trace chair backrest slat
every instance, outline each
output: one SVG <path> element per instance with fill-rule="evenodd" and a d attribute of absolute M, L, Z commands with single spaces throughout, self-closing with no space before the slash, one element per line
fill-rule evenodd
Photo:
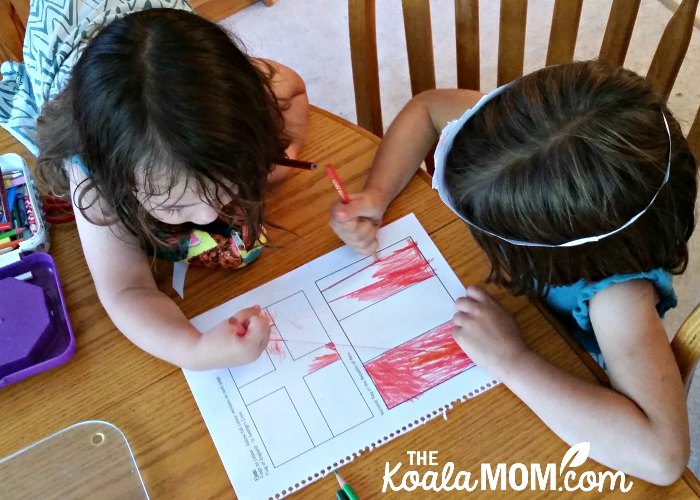
<path fill-rule="evenodd" d="M 698 306 L 688 317 L 683 323 L 676 334 L 671 344 L 686 390 L 688 390 L 692 377 L 700 356 L 700 306 Z"/>
<path fill-rule="evenodd" d="M 374 0 L 349 0 L 348 11 L 353 79 L 358 125 L 370 131 L 379 137 L 383 136 L 380 93 L 378 73 L 378 61 L 376 39 L 375 5 Z"/>
<path fill-rule="evenodd" d="M 27 1 L 25 6 L 18 2 L 16 6 L 11 0 L 0 0 L 0 59 L 22 61 L 22 50 L 25 28 L 29 6 Z"/>
<path fill-rule="evenodd" d="M 18 19 L 21 24 L 22 28 L 22 35 L 23 37 L 29 15 L 30 7 L 30 0 L 10 0 L 13 5 L 15 10 L 17 14 Z"/>
<path fill-rule="evenodd" d="M 379 136 L 383 136 L 376 43 L 375 0 L 348 0 L 353 73 L 358 124 Z M 668 95 L 686 52 L 692 31 L 692 27 L 699 0 L 684 0 L 667 25 L 654 57 L 647 76 L 658 91 Z M 402 0 L 413 94 L 435 87 L 435 76 L 429 0 Z M 501 85 L 521 76 L 523 71 L 527 0 L 501 0 L 497 83 Z M 479 0 L 455 0 L 455 14 L 458 87 L 479 90 L 480 80 Z M 641 0 L 613 0 L 599 55 L 600 59 L 614 65 L 623 65 L 639 9 Z M 547 59 L 547 65 L 572 59 L 581 12 L 582 0 L 555 0 Z M 700 110 L 688 134 L 688 140 L 695 156 L 700 160 Z M 0 0 L 1 5 L 26 0 Z"/>
<path fill-rule="evenodd" d="M 407 48 L 412 95 L 415 95 L 425 90 L 434 89 L 436 85 L 431 21 L 429 0 L 402 0 L 405 33 Z"/>
<path fill-rule="evenodd" d="M 700 107 L 699 107 L 694 120 L 687 137 L 691 150 L 697 162 L 700 164 Z"/>
<path fill-rule="evenodd" d="M 599 54 L 599 59 L 610 64 L 618 66 L 622 66 L 626 56 L 640 5 L 640 0 L 614 0 L 610 12 Z"/>
<path fill-rule="evenodd" d="M 475 90 L 480 90 L 480 57 L 479 26 L 479 15 L 478 0 L 455 0 L 456 51 L 457 63 L 457 84 L 459 88 Z"/>
<path fill-rule="evenodd" d="M 546 61 L 547 66 L 559 64 L 572 61 L 574 54 L 582 8 L 583 0 L 556 0 L 554 7 L 547 54 Z"/>
<path fill-rule="evenodd" d="M 693 29 L 698 4 L 698 0 L 683 0 L 667 25 L 660 40 L 648 71 L 647 78 L 654 87 L 658 91 L 667 98 L 673 86 L 688 48 Z"/>
<path fill-rule="evenodd" d="M 527 0 L 501 0 L 500 13 L 497 82 L 499 86 L 509 82 L 523 75 L 525 34 L 527 11 Z"/>

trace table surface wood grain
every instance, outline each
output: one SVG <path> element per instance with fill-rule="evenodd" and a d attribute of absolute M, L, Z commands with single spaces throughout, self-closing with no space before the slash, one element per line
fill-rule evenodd
<path fill-rule="evenodd" d="M 77 341 L 77 355 L 66 365 L 0 390 L 0 458 L 77 422 L 94 419 L 112 422 L 126 434 L 149 493 L 153 499 L 236 498 L 232 488 L 181 370 L 142 352 L 117 331 L 99 303 L 73 223 L 52 227 L 50 252 L 55 259 Z M 482 463 L 560 463 L 568 447 L 502 384 L 472 399 L 456 404 L 447 414 L 447 421 L 441 416 L 342 466 L 341 472 L 363 499 L 380 497 L 385 464 L 404 463 L 402 470 L 439 470 L 448 461 L 478 477 Z M 267 219 L 285 230 L 271 230 L 271 244 L 256 263 L 238 271 L 189 270 L 183 301 L 170 288 L 170 266 L 157 263 L 155 270 L 160 288 L 173 297 L 191 318 L 233 297 L 250 290 L 342 245 L 327 224 L 328 208 L 337 196 L 320 168 L 315 172 L 299 171 L 267 193 Z M 483 283 L 489 264 L 463 224 L 442 204 L 423 177 L 417 175 L 390 207 L 383 222 L 390 222 L 413 211 L 464 284 Z M 327 112 L 314 108 L 311 115 L 308 142 L 301 157 L 322 164 L 333 163 L 350 191 L 359 191 L 380 140 L 367 132 Z M 555 365 L 595 384 L 600 382 L 540 312 L 527 300 L 490 285 L 486 288 L 514 314 L 529 344 Z M 687 472 L 681 479 L 664 489 L 633 478 L 632 498 L 697 498 L 699 489 L 693 475 Z M 294 494 L 299 498 L 334 498 L 336 484 L 333 478 L 324 478 Z M 438 450 L 438 467 L 408 467 L 407 450 Z M 33 164 L 32 156 L 4 131 L 0 129 L 0 153 L 16 152 Z M 605 468 L 590 460 L 577 471 L 605 472 Z M 532 498 L 533 491 L 515 492 L 503 492 L 504 497 Z M 431 493 L 431 498 L 458 498 L 465 492 Z M 587 498 L 624 496 L 618 491 L 586 494 Z M 537 496 L 574 497 L 574 493 L 536 492 Z M 468 494 L 476 498 L 492 497 L 495 493 L 481 490 Z M 386 497 L 399 498 L 404 493 L 387 493 Z"/>

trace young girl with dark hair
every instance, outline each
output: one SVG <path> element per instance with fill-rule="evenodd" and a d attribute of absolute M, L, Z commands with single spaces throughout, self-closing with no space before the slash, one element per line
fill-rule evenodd
<path fill-rule="evenodd" d="M 629 71 L 592 61 L 550 67 L 528 75 L 483 97 L 468 90 L 435 90 L 418 95 L 400 112 L 381 144 L 363 192 L 352 196 L 352 203 L 332 207 L 331 224 L 338 235 L 360 253 L 371 254 L 377 247 L 376 232 L 386 207 L 410 179 L 437 139 L 433 184 L 442 199 L 464 222 L 491 262 L 490 280 L 520 294 L 541 298 L 564 317 L 585 343 L 602 354 L 612 386 L 605 387 L 585 382 L 557 368 L 528 347 L 512 317 L 480 287 L 468 286 L 466 296 L 456 300 L 454 339 L 475 362 L 501 380 L 568 444 L 590 441 L 592 457 L 606 465 L 660 485 L 674 482 L 686 467 L 689 453 L 689 430 L 683 384 L 660 317 L 677 303 L 670 276 L 684 272 L 688 258 L 687 242 L 694 228 L 697 166 L 679 126 L 660 97 L 644 79 Z"/>
<path fill-rule="evenodd" d="M 240 267 L 254 260 L 264 246 L 263 216 L 265 184 L 283 178 L 285 167 L 275 167 L 275 160 L 296 156 L 304 140 L 309 107 L 303 82 L 295 72 L 275 62 L 248 58 L 222 28 L 197 16 L 180 0 L 149 1 L 149 5 L 165 5 L 177 7 L 129 12 L 121 2 L 107 15 L 94 13 L 110 8 L 111 0 L 105 6 L 79 3 L 91 21 L 75 32 L 84 38 L 86 28 L 98 32 L 74 59 L 64 86 L 55 90 L 44 105 L 37 125 L 38 162 L 36 176 L 56 194 L 72 198 L 80 238 L 99 298 L 113 322 L 132 342 L 151 354 L 182 367 L 197 369 L 228 367 L 256 360 L 269 341 L 270 328 L 259 307 L 247 308 L 204 335 L 193 327 L 174 302 L 157 288 L 151 272 L 152 256 L 212 266 Z M 50 27 L 51 5 L 44 5 L 45 21 Z M 40 39 L 28 35 L 25 53 Z M 54 50 L 57 58 L 68 50 Z"/>

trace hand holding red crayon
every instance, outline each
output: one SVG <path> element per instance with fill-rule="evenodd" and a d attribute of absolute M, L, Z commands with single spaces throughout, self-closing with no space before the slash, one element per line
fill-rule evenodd
<path fill-rule="evenodd" d="M 204 369 L 229 367 L 249 363 L 257 359 L 268 344 L 270 337 L 270 327 L 269 320 L 258 305 L 240 311 L 233 316 L 223 321 L 207 332 L 203 334 L 197 342 L 195 357 L 200 361 L 196 364 Z"/>
<path fill-rule="evenodd" d="M 363 255 L 372 255 L 376 258 L 376 254 L 378 247 L 377 232 L 381 224 L 381 219 L 386 208 L 379 200 L 379 196 L 372 191 L 368 190 L 355 194 L 348 194 L 333 167 L 328 164 L 326 171 L 340 197 L 340 203 L 335 203 L 331 208 L 330 224 L 334 231 L 343 241 L 357 252 Z"/>

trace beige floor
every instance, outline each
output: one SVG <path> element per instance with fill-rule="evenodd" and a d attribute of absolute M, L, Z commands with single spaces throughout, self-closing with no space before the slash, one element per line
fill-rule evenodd
<path fill-rule="evenodd" d="M 295 69 L 305 79 L 311 102 L 354 122 L 355 116 L 347 30 L 346 0 L 280 0 L 273 8 L 267 8 L 260 2 L 226 19 L 221 23 L 240 37 L 252 55 L 274 59 Z M 400 0 L 382 0 L 377 3 L 378 40 L 385 125 L 390 122 L 410 96 L 400 4 Z M 639 15 L 626 62 L 626 67 L 645 74 L 664 25 L 672 14 L 656 0 L 642 0 Z M 450 0 L 432 0 L 433 27 L 438 87 L 455 87 L 454 3 Z M 700 34 L 696 28 L 686 60 L 669 101 L 671 109 L 687 131 L 700 102 Z M 665 321 L 668 333 L 675 332 L 682 321 L 700 300 L 700 231 L 696 231 L 691 248 L 691 262 L 687 272 L 674 282 L 680 299 L 679 307 L 669 313 Z M 529 5 L 525 68 L 531 70 L 543 66 L 554 0 L 530 0 Z M 597 54 L 612 0 L 588 0 L 584 5 L 576 52 L 576 59 L 594 58 Z M 495 67 L 497 44 L 498 1 L 481 1 L 480 11 L 481 23 L 482 89 L 492 89 L 495 85 Z M 696 374 L 689 398 L 693 451 L 690 467 L 700 476 L 700 374 Z"/>

